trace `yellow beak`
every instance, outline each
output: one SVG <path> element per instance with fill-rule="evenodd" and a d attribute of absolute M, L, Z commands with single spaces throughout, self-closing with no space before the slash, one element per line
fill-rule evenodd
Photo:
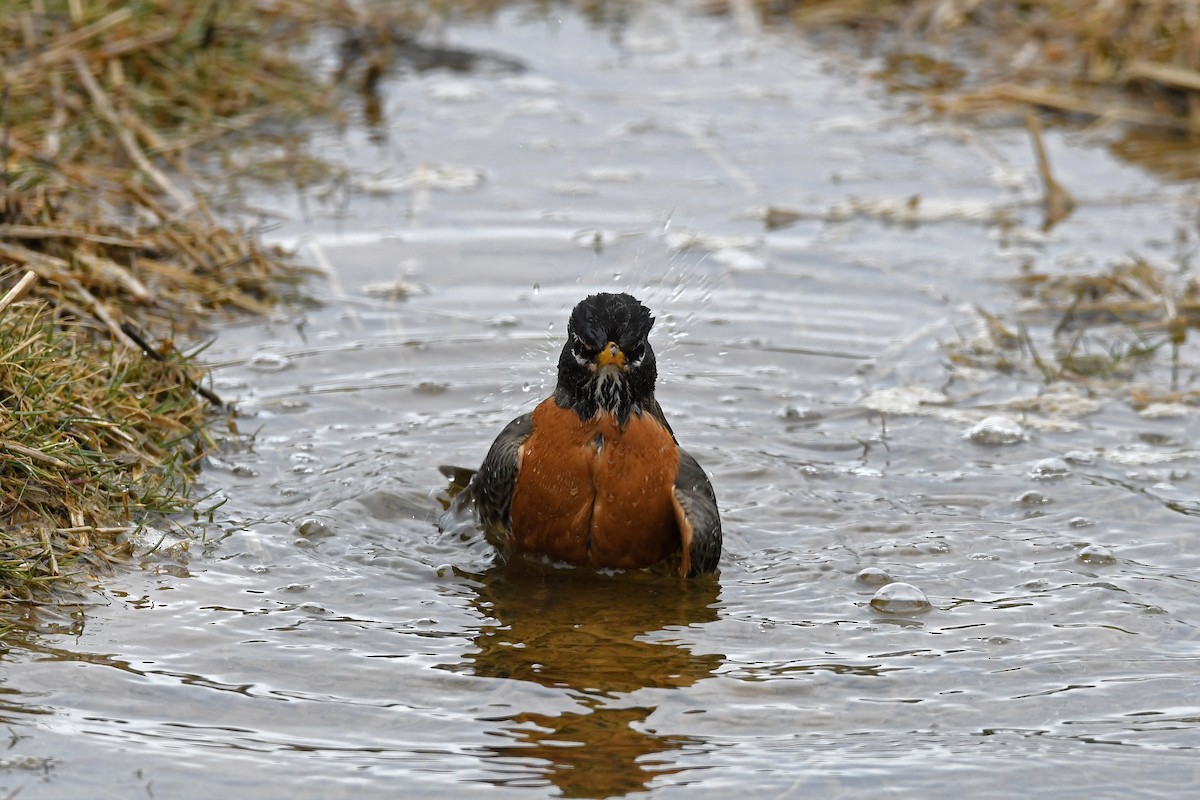
<path fill-rule="evenodd" d="M 597 368 L 602 368 L 608 366 L 613 365 L 624 370 L 626 362 L 625 355 L 618 346 L 612 342 L 608 342 L 601 351 L 597 354 L 596 359 Z"/>

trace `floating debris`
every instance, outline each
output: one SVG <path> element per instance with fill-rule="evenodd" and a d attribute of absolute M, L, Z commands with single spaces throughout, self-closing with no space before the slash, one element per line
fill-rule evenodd
<path fill-rule="evenodd" d="M 892 387 L 871 392 L 860 401 L 863 406 L 878 413 L 897 414 L 918 414 L 927 406 L 945 406 L 949 401 L 944 393 L 922 387 Z"/>
<path fill-rule="evenodd" d="M 425 293 L 426 289 L 421 285 L 398 279 L 397 280 L 364 284 L 359 291 L 368 296 L 390 301 L 397 301 L 406 299 L 413 296 Z"/>
<path fill-rule="evenodd" d="M 358 189 L 371 194 L 385 195 L 402 193 L 418 190 L 437 190 L 451 192 L 469 191 L 478 187 L 485 182 L 485 172 L 480 168 L 445 165 L 426 165 L 419 166 L 405 175 L 392 177 L 360 178 L 354 181 Z"/>
<path fill-rule="evenodd" d="M 1180 402 L 1158 402 L 1147 405 L 1138 412 L 1144 418 L 1172 418 L 1190 416 L 1196 413 L 1195 407 Z"/>

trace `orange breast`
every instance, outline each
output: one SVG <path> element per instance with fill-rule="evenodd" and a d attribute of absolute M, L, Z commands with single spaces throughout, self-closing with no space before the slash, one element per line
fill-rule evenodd
<path fill-rule="evenodd" d="M 510 543 L 516 550 L 544 554 L 556 560 L 601 567 L 638 568 L 662 562 L 681 547 L 672 498 L 678 462 L 677 446 L 665 428 L 648 415 L 632 415 L 623 427 L 610 415 L 604 414 L 583 423 L 572 410 L 559 408 L 551 397 L 533 411 L 531 435 L 523 445 L 520 469 L 511 507 Z"/>

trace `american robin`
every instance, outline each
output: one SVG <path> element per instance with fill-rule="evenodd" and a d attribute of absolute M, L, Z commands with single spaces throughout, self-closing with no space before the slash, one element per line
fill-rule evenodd
<path fill-rule="evenodd" d="M 600 293 L 585 298 L 572 311 L 559 361 L 556 390 L 533 410 L 514 419 L 498 434 L 481 467 L 455 503 L 474 501 L 477 520 L 488 531 L 498 534 L 508 552 L 539 554 L 576 565 L 629 569 L 650 567 L 677 557 L 681 577 L 716 571 L 721 551 L 722 531 L 713 487 L 697 461 L 679 446 L 654 394 L 657 374 L 655 356 L 648 339 L 654 320 L 649 310 L 630 294 Z"/>

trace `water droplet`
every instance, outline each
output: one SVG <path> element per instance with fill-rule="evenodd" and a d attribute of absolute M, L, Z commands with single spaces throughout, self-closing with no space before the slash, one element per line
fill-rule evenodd
<path fill-rule="evenodd" d="M 876 567 L 868 567 L 861 570 L 856 576 L 856 581 L 862 584 L 873 586 L 881 586 L 890 583 L 892 579 L 884 570 Z"/>
<path fill-rule="evenodd" d="M 899 582 L 892 582 L 879 589 L 870 601 L 871 607 L 880 612 L 890 614 L 910 614 L 923 613 L 931 610 L 932 606 L 924 592 L 917 587 L 907 583 Z"/>
<path fill-rule="evenodd" d="M 540 294 L 540 283 L 535 283 L 532 288 L 533 293 L 536 295 Z"/>
<path fill-rule="evenodd" d="M 1076 516 L 1069 520 L 1068 525 L 1073 528 L 1091 527 L 1094 523 L 1091 519 L 1083 516 Z"/>
<path fill-rule="evenodd" d="M 530 392 L 533 386 L 528 382 L 522 383 L 522 391 L 526 393 Z"/>
<path fill-rule="evenodd" d="M 1017 421 L 1005 416 L 996 415 L 987 417 L 974 425 L 968 431 L 967 436 L 973 443 L 984 445 L 1008 445 L 1017 443 L 1025 439 L 1024 429 Z"/>
<path fill-rule="evenodd" d="M 1117 560 L 1112 551 L 1104 547 L 1096 545 L 1090 545 L 1081 549 L 1078 554 L 1078 559 L 1085 564 L 1096 565 L 1110 565 L 1116 563 Z"/>

